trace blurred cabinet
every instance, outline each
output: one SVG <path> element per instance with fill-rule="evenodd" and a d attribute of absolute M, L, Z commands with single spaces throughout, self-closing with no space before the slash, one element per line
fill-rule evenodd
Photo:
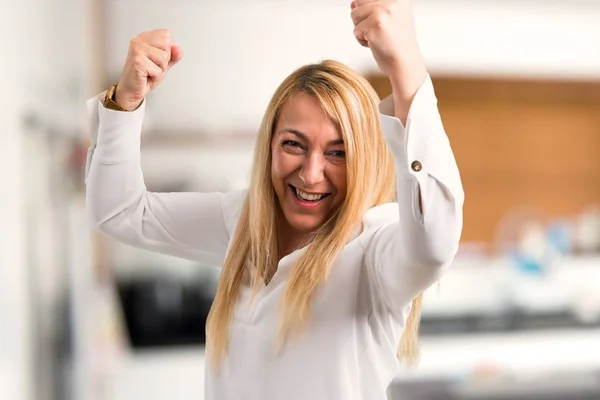
<path fill-rule="evenodd" d="M 545 218 L 571 217 L 593 204 L 600 204 L 600 82 L 592 82 L 525 80 L 495 78 L 432 76 L 441 114 L 459 165 L 466 195 L 463 242 L 493 242 L 498 225 L 504 216 L 517 208 L 529 209 Z M 387 78 L 377 75 L 367 77 L 382 99 L 392 93 Z"/>

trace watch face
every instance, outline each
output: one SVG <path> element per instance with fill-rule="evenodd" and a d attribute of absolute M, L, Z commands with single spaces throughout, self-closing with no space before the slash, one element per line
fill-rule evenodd
<path fill-rule="evenodd" d="M 116 86 L 118 85 L 112 85 L 108 91 L 107 92 L 105 97 L 103 106 L 108 109 L 119 111 L 127 111 L 124 109 L 120 106 L 114 101 L 114 97 L 116 90 Z"/>

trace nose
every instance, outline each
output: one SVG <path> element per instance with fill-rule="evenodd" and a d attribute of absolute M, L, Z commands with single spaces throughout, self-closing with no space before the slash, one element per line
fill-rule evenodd
<path fill-rule="evenodd" d="M 307 187 L 311 187 L 316 185 L 324 180 L 324 173 L 326 162 L 323 157 L 316 153 L 312 153 L 306 157 L 303 161 L 299 174 L 299 176 L 302 181 Z"/>

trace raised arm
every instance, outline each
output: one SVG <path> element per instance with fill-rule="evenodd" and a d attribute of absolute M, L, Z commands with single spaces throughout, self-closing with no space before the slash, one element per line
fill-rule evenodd
<path fill-rule="evenodd" d="M 380 121 L 388 146 L 394 157 L 397 185 L 398 221 L 389 224 L 378 231 L 367 249 L 367 260 L 374 269 L 381 288 L 392 307 L 403 307 L 440 277 L 457 252 L 463 224 L 463 212 L 464 194 L 458 168 L 438 111 L 433 85 L 428 75 L 415 96 L 408 114 L 406 127 L 392 113 L 394 105 L 392 96 L 380 103 Z"/>
<path fill-rule="evenodd" d="M 379 67 L 390 78 L 393 94 L 380 104 L 380 122 L 388 146 L 394 157 L 397 182 L 399 219 L 380 229 L 375 235 L 366 251 L 366 262 L 374 272 L 380 288 L 389 306 L 399 311 L 436 280 L 452 261 L 457 251 L 462 230 L 464 194 L 457 165 L 439 113 L 433 86 L 424 64 L 416 38 L 410 0 L 358 0 L 353 3 L 352 17 L 355 24 L 355 37 L 364 45 L 370 48 Z"/>
<path fill-rule="evenodd" d="M 86 174 L 86 196 L 88 215 L 93 227 L 106 235 L 129 245 L 218 266 L 223 262 L 235 222 L 243 200 L 243 192 L 222 193 L 153 193 L 147 192 L 140 164 L 140 150 L 141 132 L 145 109 L 144 96 L 160 82 L 169 68 L 182 57 L 178 49 L 172 57 L 170 35 L 165 31 L 154 31 L 137 37 L 132 42 L 129 55 L 114 98 L 105 93 L 88 101 L 87 107 L 92 140 L 88 155 Z"/>

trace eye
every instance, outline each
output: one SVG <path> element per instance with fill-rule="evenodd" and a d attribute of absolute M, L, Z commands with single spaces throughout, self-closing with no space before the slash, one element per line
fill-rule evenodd
<path fill-rule="evenodd" d="M 283 146 L 298 147 L 300 147 L 300 144 L 298 142 L 291 140 L 287 140 L 282 143 Z"/>
<path fill-rule="evenodd" d="M 299 142 L 291 140 L 284 140 L 281 145 L 288 152 L 297 154 L 303 152 L 303 147 Z"/>
<path fill-rule="evenodd" d="M 335 158 L 344 159 L 346 155 L 345 151 L 341 150 L 330 151 L 329 155 Z"/>

